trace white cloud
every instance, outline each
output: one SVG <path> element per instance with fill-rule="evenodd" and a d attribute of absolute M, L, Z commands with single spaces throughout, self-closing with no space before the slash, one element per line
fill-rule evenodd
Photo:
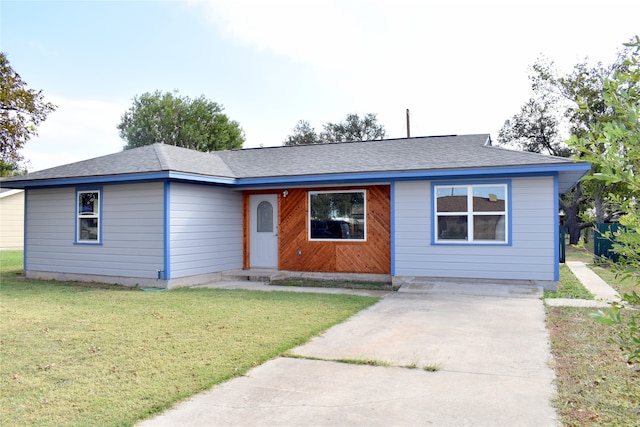
<path fill-rule="evenodd" d="M 27 167 L 30 172 L 48 168 L 117 152 L 123 149 L 124 142 L 119 136 L 116 128 L 121 116 L 127 110 L 127 105 L 94 100 L 64 98 L 55 96 L 47 96 L 47 101 L 57 105 L 58 109 L 49 115 L 46 121 L 41 124 L 38 129 L 38 136 L 27 142 L 22 152 L 28 162 Z"/>
<path fill-rule="evenodd" d="M 625 10 L 625 15 L 607 18 L 601 2 L 545 1 L 500 2 L 404 0 L 353 1 L 319 0 L 307 1 L 285 0 L 262 2 L 246 0 L 191 1 L 201 9 L 222 35 L 237 44 L 289 58 L 320 70 L 326 84 L 338 88 L 342 99 L 336 100 L 334 116 L 312 124 L 319 128 L 323 122 L 340 120 L 349 112 L 375 112 L 387 129 L 391 138 L 405 135 L 405 108 L 412 111 L 412 135 L 477 132 L 489 132 L 495 137 L 504 120 L 513 115 L 530 95 L 528 67 L 544 54 L 566 70 L 587 56 L 596 60 L 611 61 L 617 48 L 637 31 L 631 8 L 640 13 L 638 4 L 613 0 L 607 4 L 607 11 Z"/>
<path fill-rule="evenodd" d="M 376 113 L 392 139 L 406 135 L 405 109 L 411 109 L 411 132 L 413 136 L 439 134 L 489 132 L 495 138 L 504 121 L 517 112 L 530 93 L 527 70 L 542 53 L 566 70 L 586 56 L 608 62 L 612 60 L 616 50 L 636 32 L 640 3 L 610 0 L 604 10 L 602 2 L 573 2 L 569 0 L 501 2 L 406 0 L 186 0 L 199 15 L 206 16 L 214 30 L 231 45 L 243 47 L 244 66 L 253 67 L 251 53 L 260 52 L 258 64 L 274 65 L 258 70 L 261 84 L 285 93 L 286 97 L 269 99 L 269 112 L 258 107 L 266 104 L 258 92 L 238 93 L 224 102 L 232 118 L 240 121 L 246 133 L 248 146 L 279 145 L 300 119 L 309 120 L 318 131 L 326 121 L 338 122 L 348 113 Z M 29 170 L 38 170 L 119 151 L 125 143 L 119 138 L 116 126 L 131 100 L 119 103 L 59 96 L 48 99 L 60 107 L 39 128 L 40 136 L 28 142 L 22 154 L 31 161 Z M 282 80 L 270 78 L 283 66 L 286 76 L 300 74 L 306 86 L 283 87 Z M 205 91 L 215 77 L 194 82 Z M 218 93 L 213 83 L 208 93 Z M 214 51 L 201 54 L 217 55 Z M 209 45 L 203 41 L 202 50 Z"/>
<path fill-rule="evenodd" d="M 330 70 L 339 70 L 355 66 L 354 62 L 365 56 L 370 56 L 372 61 L 376 61 L 375 55 L 376 45 L 382 40 L 377 40 L 376 23 L 371 21 L 376 7 L 365 7 L 366 3 L 329 0 L 321 1 L 315 0 L 303 1 L 287 0 L 265 1 L 194 1 L 219 29 L 222 35 L 242 45 L 253 47 L 259 50 L 266 50 Z M 368 16 L 366 21 L 361 19 L 363 12 Z"/>

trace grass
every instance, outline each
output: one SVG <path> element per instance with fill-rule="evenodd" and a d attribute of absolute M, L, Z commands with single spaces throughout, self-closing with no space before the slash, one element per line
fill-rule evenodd
<path fill-rule="evenodd" d="M 580 261 L 584 262 L 588 264 L 592 263 L 594 259 L 593 250 L 593 242 L 587 245 L 583 244 L 579 245 L 569 245 L 567 242 L 566 249 L 566 261 Z"/>
<path fill-rule="evenodd" d="M 287 352 L 281 356 L 298 359 L 316 360 L 357 365 L 375 366 L 382 367 L 389 367 L 394 366 L 392 363 L 376 359 L 365 359 L 343 358 L 327 358 L 301 355 Z M 401 365 L 397 367 L 408 369 L 421 369 L 430 372 L 436 372 L 441 370 L 441 364 L 433 363 L 422 366 L 415 362 L 407 365 Z"/>
<path fill-rule="evenodd" d="M 588 315 L 596 309 L 589 308 L 547 307 L 547 327 L 549 332 L 558 394 L 554 402 L 563 426 L 637 426 L 640 418 L 640 371 L 638 366 L 628 365 L 624 356 L 618 347 L 613 343 L 620 329 L 616 326 L 608 326 L 597 323 Z M 567 246 L 567 260 L 577 260 L 590 264 L 593 260 L 593 254 L 587 249 Z M 590 265 L 606 281 L 613 286 L 617 287 L 615 274 L 606 268 Z M 559 289 L 574 289 L 574 275 L 561 274 Z"/>
<path fill-rule="evenodd" d="M 303 278 L 285 278 L 287 279 L 275 280 L 270 283 L 271 285 L 300 287 L 314 287 L 337 288 L 368 290 L 397 291 L 400 286 L 393 286 L 389 283 L 384 282 L 370 281 L 338 280 Z"/>
<path fill-rule="evenodd" d="M 547 312 L 547 326 L 549 330 L 558 395 L 554 402 L 563 426 L 637 426 L 640 418 L 640 373 L 636 367 L 629 366 L 618 348 L 611 342 L 615 337 L 618 328 L 597 323 L 587 316 L 594 309 L 562 307 L 548 307 Z"/>
<path fill-rule="evenodd" d="M 186 289 L 163 292 L 144 292 L 116 286 L 29 280 L 21 277 L 21 252 L 4 252 L 0 253 L 0 314 L 0 378 L 2 425 L 128 425 L 168 408 L 174 403 L 245 372 L 251 368 L 285 352 L 377 301 L 371 297 L 280 292 L 257 292 L 235 290 Z"/>
<path fill-rule="evenodd" d="M 550 291 L 544 291 L 544 298 L 560 298 L 581 299 L 594 300 L 594 295 L 585 288 L 566 265 L 562 264 L 560 268 L 560 278 L 556 292 Z"/>
<path fill-rule="evenodd" d="M 593 300 L 594 296 L 582 284 L 565 264 L 560 264 L 560 279 L 558 283 L 558 287 L 556 291 L 544 291 L 544 298 L 558 298 L 581 299 Z M 593 262 L 593 255 L 586 247 L 575 246 L 567 244 L 566 249 L 566 261 L 580 261 L 588 263 Z"/>
<path fill-rule="evenodd" d="M 640 294 L 640 288 L 631 277 L 623 277 L 615 272 L 612 268 L 603 263 L 594 263 L 593 246 L 593 242 L 592 244 L 575 246 L 569 245 L 566 246 L 566 257 L 567 261 L 580 261 L 584 262 L 606 282 L 620 293 L 636 291 Z"/>
<path fill-rule="evenodd" d="M 619 293 L 630 293 L 634 291 L 640 294 L 640 285 L 637 284 L 632 277 L 624 277 L 620 275 L 610 267 L 602 264 L 597 265 L 591 265 L 590 268 Z"/>

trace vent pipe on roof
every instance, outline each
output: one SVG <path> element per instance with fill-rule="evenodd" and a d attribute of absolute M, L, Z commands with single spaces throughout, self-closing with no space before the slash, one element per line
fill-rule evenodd
<path fill-rule="evenodd" d="M 406 109 L 406 120 L 407 134 L 407 138 L 410 138 L 410 118 L 409 109 Z"/>

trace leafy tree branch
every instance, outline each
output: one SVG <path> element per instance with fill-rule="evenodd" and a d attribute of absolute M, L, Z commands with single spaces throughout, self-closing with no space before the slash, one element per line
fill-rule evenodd
<path fill-rule="evenodd" d="M 45 120 L 49 114 L 57 109 L 55 105 L 44 100 L 44 96 L 41 90 L 28 89 L 26 84 L 18 73 L 13 70 L 4 52 L 0 52 L 0 170 L 3 177 L 20 171 L 19 163 L 24 159 L 20 152 L 29 139 L 37 135 L 37 126 Z"/>

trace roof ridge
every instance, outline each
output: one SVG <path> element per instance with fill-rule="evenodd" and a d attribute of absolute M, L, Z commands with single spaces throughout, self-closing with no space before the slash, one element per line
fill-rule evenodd
<path fill-rule="evenodd" d="M 161 170 L 169 170 L 171 169 L 170 165 L 170 161 L 169 157 L 164 148 L 165 144 L 161 143 L 155 143 L 151 145 L 151 146 L 158 162 Z"/>
<path fill-rule="evenodd" d="M 474 134 L 454 134 L 432 135 L 404 137 L 378 139 L 343 141 L 334 141 L 311 144 L 283 145 L 252 147 L 219 151 L 222 152 L 237 152 L 257 150 L 286 149 L 286 148 L 324 146 L 347 144 L 376 143 L 381 142 L 387 142 L 404 140 L 411 141 L 409 140 L 429 139 L 444 138 L 461 137 L 486 136 L 490 140 L 490 133 L 476 133 Z"/>

